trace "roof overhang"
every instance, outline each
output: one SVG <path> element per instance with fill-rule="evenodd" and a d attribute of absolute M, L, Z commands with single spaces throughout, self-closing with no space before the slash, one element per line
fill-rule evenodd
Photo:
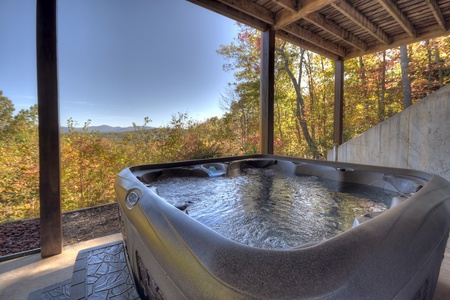
<path fill-rule="evenodd" d="M 302 0 L 187 0 L 196 4 L 262 31 L 272 28 L 276 31 L 277 36 L 298 46 L 334 60 L 344 60 L 432 38 L 449 35 L 450 7 L 450 0 Z"/>

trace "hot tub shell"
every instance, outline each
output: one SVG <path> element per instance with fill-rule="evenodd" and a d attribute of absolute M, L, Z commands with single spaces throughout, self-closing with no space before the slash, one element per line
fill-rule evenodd
<path fill-rule="evenodd" d="M 450 225 L 450 184 L 441 177 L 418 171 L 267 155 L 248 156 L 178 162 L 130 167 L 120 172 L 115 181 L 115 189 L 122 225 L 122 230 L 129 266 L 142 297 L 152 299 L 392 299 L 432 299 L 448 237 Z M 364 222 L 352 229 L 325 241 L 283 250 L 262 249 L 248 246 L 229 240 L 190 217 L 161 198 L 147 185 L 161 176 L 218 176 L 222 170 L 228 176 L 236 176 L 247 167 L 262 168 L 275 168 L 293 176 L 316 176 L 344 184 L 351 183 L 368 185 L 398 192 L 405 200 L 376 217 Z"/>

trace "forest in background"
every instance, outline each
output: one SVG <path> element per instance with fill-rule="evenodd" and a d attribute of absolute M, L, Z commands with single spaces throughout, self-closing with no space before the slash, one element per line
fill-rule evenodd
<path fill-rule="evenodd" d="M 122 169 L 132 165 L 258 153 L 259 149 L 259 87 L 260 33 L 241 24 L 238 35 L 231 44 L 222 46 L 216 51 L 225 58 L 224 70 L 233 72 L 236 80 L 225 88 L 220 103 L 224 113 L 222 117 L 215 117 L 202 121 L 193 120 L 188 114 L 175 112 L 168 126 L 150 129 L 151 119 L 146 117 L 140 125 L 133 124 L 134 130 L 130 132 L 105 134 L 89 130 L 90 120 L 85 122 L 82 130 L 75 130 L 76 122 L 71 119 L 67 120 L 68 133 L 61 133 L 61 188 L 62 206 L 64 211 L 114 202 L 113 182 L 116 176 Z M 360 57 L 345 61 L 344 140 L 349 140 L 430 94 L 450 81 L 450 37 L 444 37 Z M 278 39 L 276 39 L 274 154 L 310 158 L 324 159 L 333 144 L 334 62 L 330 60 Z M 0 91 L 0 223 L 18 219 L 37 217 L 39 213 L 39 174 L 37 106 L 15 112 L 13 101 Z"/>

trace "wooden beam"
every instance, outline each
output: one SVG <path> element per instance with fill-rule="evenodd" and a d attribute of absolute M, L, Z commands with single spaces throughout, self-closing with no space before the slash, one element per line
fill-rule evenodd
<path fill-rule="evenodd" d="M 262 6 L 255 3 L 251 1 L 245 0 L 217 0 L 226 5 L 244 13 L 268 24 L 273 25 L 275 22 L 275 18 L 274 14 L 271 10 L 267 9 Z"/>
<path fill-rule="evenodd" d="M 447 31 L 447 25 L 444 17 L 438 5 L 435 0 L 425 0 L 429 8 L 433 14 L 437 22 L 441 28 L 442 29 L 445 31 Z"/>
<path fill-rule="evenodd" d="M 315 45 L 331 52 L 341 57 L 345 57 L 345 49 L 337 44 L 334 43 L 317 35 L 312 32 L 307 30 L 300 26 L 296 24 L 291 24 L 284 27 L 283 30 L 291 34 L 311 43 L 315 44 Z"/>
<path fill-rule="evenodd" d="M 260 154 L 273 154 L 274 148 L 273 149 L 274 127 L 274 86 L 275 54 L 275 32 L 273 29 L 269 29 L 261 33 L 261 62 L 260 85 Z"/>
<path fill-rule="evenodd" d="M 296 0 L 270 0 L 275 3 L 276 3 L 282 7 L 294 13 L 296 13 L 298 10 L 298 4 Z"/>
<path fill-rule="evenodd" d="M 405 15 L 398 7 L 395 3 L 390 0 L 377 0 L 380 4 L 395 20 L 405 31 L 409 36 L 413 37 L 413 38 L 417 36 L 417 34 L 416 30 L 414 26 L 408 19 Z"/>
<path fill-rule="evenodd" d="M 334 143 L 337 147 L 343 143 L 343 118 L 344 96 L 344 60 L 336 60 L 335 63 L 335 91 L 334 114 Z"/>
<path fill-rule="evenodd" d="M 236 9 L 215 0 L 186 0 L 192 3 L 200 6 L 232 19 L 238 22 L 245 24 L 254 28 L 261 31 L 267 30 L 268 26 L 269 27 L 267 23 L 262 21 Z"/>
<path fill-rule="evenodd" d="M 351 20 L 356 24 L 368 32 L 378 40 L 388 46 L 391 42 L 389 37 L 384 31 L 371 21 L 345 0 L 338 0 L 330 5 Z"/>
<path fill-rule="evenodd" d="M 308 15 L 304 17 L 304 19 L 332 35 L 342 40 L 352 46 L 364 51 L 367 49 L 367 44 L 355 36 L 351 33 L 341 27 L 337 24 L 321 15 L 320 13 L 316 12 Z"/>
<path fill-rule="evenodd" d="M 279 12 L 276 16 L 276 22 L 274 28 L 277 30 L 298 20 L 309 14 L 310 14 L 332 3 L 337 0 L 302 0 L 304 1 L 299 0 L 298 5 L 300 9 L 296 12 L 291 12 L 287 10 L 283 10 Z"/>
<path fill-rule="evenodd" d="M 40 207 L 40 226 L 41 256 L 46 257 L 62 253 L 62 221 L 60 187 L 60 164 L 59 119 L 57 63 L 57 53 L 56 0 L 37 0 L 36 13 L 36 40 L 37 62 L 37 84 L 38 104 L 40 173 L 39 177 Z"/>
<path fill-rule="evenodd" d="M 293 44 L 321 55 L 333 60 L 337 60 L 341 57 L 340 56 L 316 45 L 316 44 L 311 43 L 291 34 L 282 30 L 278 30 L 280 31 L 277 31 L 277 36 Z"/>

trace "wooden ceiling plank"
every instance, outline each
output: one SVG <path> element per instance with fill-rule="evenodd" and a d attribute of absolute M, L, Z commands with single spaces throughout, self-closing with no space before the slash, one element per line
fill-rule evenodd
<path fill-rule="evenodd" d="M 285 26 L 291 24 L 307 15 L 320 9 L 332 3 L 337 0 L 299 0 L 298 3 L 299 10 L 294 13 L 287 10 L 283 10 L 276 14 L 276 23 L 274 27 L 276 29 L 280 29 Z"/>
<path fill-rule="evenodd" d="M 355 49 L 348 51 L 345 60 L 365 55 L 370 54 L 389 49 L 418 42 L 429 39 L 450 35 L 450 30 L 443 31 L 441 27 L 437 24 L 434 25 L 423 30 L 418 30 L 418 36 L 415 38 L 411 38 L 408 34 L 404 33 L 399 35 L 392 38 L 392 42 L 388 48 L 385 44 L 379 43 L 375 45 L 370 45 L 366 51 L 363 51 Z"/>
<path fill-rule="evenodd" d="M 311 51 L 335 61 L 341 58 L 337 55 L 317 45 L 304 40 L 285 31 L 281 30 L 279 30 L 276 34 L 281 38 L 286 41 L 303 48 Z"/>
<path fill-rule="evenodd" d="M 331 6 L 350 19 L 356 24 L 364 29 L 368 32 L 374 37 L 381 42 L 387 45 L 391 43 L 389 36 L 380 28 L 345 0 L 338 0 L 330 5 Z"/>
<path fill-rule="evenodd" d="M 437 22 L 441 28 L 442 29 L 445 31 L 447 30 L 447 27 L 445 19 L 438 5 L 435 0 L 425 0 L 426 3 L 430 9 Z"/>
<path fill-rule="evenodd" d="M 395 20 L 405 31 L 407 34 L 413 38 L 414 38 L 418 35 L 414 26 L 402 12 L 395 3 L 394 3 L 390 0 L 377 0 L 380 4 Z"/>
<path fill-rule="evenodd" d="M 221 0 L 217 1 L 244 13 L 271 25 L 275 25 L 275 17 L 274 13 L 270 10 L 263 7 L 251 1 L 245 0 Z"/>
<path fill-rule="evenodd" d="M 269 26 L 268 24 L 260 20 L 248 15 L 229 6 L 219 2 L 215 0 L 186 0 L 188 1 L 224 16 L 228 17 L 234 20 L 242 23 L 261 31 L 267 30 Z"/>
<path fill-rule="evenodd" d="M 298 4 L 296 0 L 270 0 L 273 2 L 290 11 L 294 13 L 298 12 Z"/>
<path fill-rule="evenodd" d="M 283 26 L 283 30 L 308 42 L 312 43 L 333 53 L 341 57 L 345 57 L 346 52 L 345 48 L 334 43 L 317 35 L 310 31 L 296 24 L 291 24 L 284 27 Z"/>
<path fill-rule="evenodd" d="M 308 21 L 316 26 L 338 38 L 344 41 L 350 45 L 364 51 L 367 49 L 366 43 L 361 40 L 348 31 L 341 27 L 337 24 L 330 20 L 326 18 L 318 12 L 315 12 L 303 17 Z"/>

